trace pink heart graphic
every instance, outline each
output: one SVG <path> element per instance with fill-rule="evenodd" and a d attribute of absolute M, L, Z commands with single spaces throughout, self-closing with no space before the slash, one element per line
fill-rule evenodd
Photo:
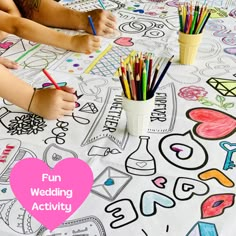
<path fill-rule="evenodd" d="M 13 42 L 7 42 L 9 41 L 2 43 L 0 43 L 0 48 L 6 49 L 10 48 L 13 44 Z"/>
<path fill-rule="evenodd" d="M 56 228 L 75 212 L 82 204 L 85 200 L 90 192 L 93 184 L 93 174 L 88 164 L 81 160 L 76 158 L 68 158 L 61 161 L 52 169 L 51 169 L 41 160 L 33 158 L 26 158 L 15 165 L 12 170 L 10 176 L 10 185 L 16 197 L 25 209 L 43 225 L 50 230 L 52 230 Z"/>
<path fill-rule="evenodd" d="M 116 43 L 117 45 L 124 46 L 133 46 L 134 43 L 132 42 L 132 38 L 128 37 L 121 37 L 117 39 L 113 42 Z"/>
<path fill-rule="evenodd" d="M 161 188 L 165 188 L 165 184 L 167 181 L 165 177 L 158 177 L 153 180 L 152 181 L 157 187 Z"/>
<path fill-rule="evenodd" d="M 193 130 L 196 135 L 202 138 L 209 139 L 220 139 L 225 138 L 231 135 L 235 132 L 236 128 L 236 121 L 234 117 L 233 117 L 228 114 L 213 109 L 203 108 L 196 108 L 189 110 L 187 113 L 187 117 L 188 117 L 193 120 L 199 122 L 194 126 Z"/>

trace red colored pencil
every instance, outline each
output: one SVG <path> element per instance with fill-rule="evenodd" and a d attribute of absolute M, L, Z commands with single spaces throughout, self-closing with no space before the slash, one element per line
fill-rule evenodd
<path fill-rule="evenodd" d="M 43 72 L 46 76 L 52 83 L 54 85 L 56 89 L 61 90 L 61 86 L 60 88 L 58 85 L 48 72 L 47 73 L 46 69 L 41 70 L 43 71 Z"/>

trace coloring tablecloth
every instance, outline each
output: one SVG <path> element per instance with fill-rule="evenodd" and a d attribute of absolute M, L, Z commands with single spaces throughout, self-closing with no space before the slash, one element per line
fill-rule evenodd
<path fill-rule="evenodd" d="M 0 236 L 26 235 L 49 236 L 126 236 L 130 235 L 141 236 L 236 236 L 235 214 L 236 216 L 235 198 L 236 118 L 236 108 L 235 104 L 236 90 L 236 3 L 232 0 L 208 0 L 208 6 L 213 12 L 206 26 L 194 65 L 179 65 L 178 25 L 177 0 L 145 0 L 121 2 L 117 0 L 105 0 L 103 4 L 117 16 L 118 28 L 116 34 L 109 38 L 103 38 L 101 49 L 89 55 L 85 55 L 34 43 L 11 35 L 0 43 L 0 55 L 17 61 L 22 67 L 12 72 L 38 89 L 50 85 L 41 71 L 45 66 L 59 84 L 66 84 L 75 88 L 78 96 L 77 106 L 72 115 L 53 121 L 49 121 L 25 111 L 2 99 L 0 101 L 0 154 L 10 147 L 4 162 L 0 162 Z M 94 181 L 91 193 L 79 209 L 59 227 L 50 232 L 26 212 L 14 196 L 9 184 L 9 175 L 12 168 L 16 163 L 30 156 L 41 159 L 52 168 L 60 161 L 68 157 L 80 158 L 88 163 L 93 171 Z M 130 136 L 126 129 L 126 118 L 121 106 L 121 87 L 116 73 L 121 55 L 125 58 L 141 51 L 154 53 L 154 66 L 160 58 L 169 58 L 174 55 L 173 62 L 155 95 L 155 107 L 151 114 L 148 135 L 138 137 Z M 77 1 L 63 0 L 62 4 L 75 9 L 87 10 L 101 7 L 96 1 Z M 79 33 L 72 31 L 64 31 L 69 34 Z"/>

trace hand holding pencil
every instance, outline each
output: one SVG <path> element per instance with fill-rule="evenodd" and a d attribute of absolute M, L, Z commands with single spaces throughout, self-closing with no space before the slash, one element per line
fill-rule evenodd
<path fill-rule="evenodd" d="M 85 31 L 91 34 L 94 34 L 94 32 L 91 27 L 91 25 L 88 20 L 88 16 L 90 16 L 93 22 L 94 28 L 96 31 L 96 35 L 99 36 L 104 36 L 112 34 L 116 28 L 117 24 L 116 21 L 116 17 L 109 11 L 101 9 L 94 9 L 96 10 L 89 11 L 85 13 L 85 15 L 87 18 L 86 20 L 84 17 L 83 21 L 87 24 L 85 24 L 84 29 Z M 104 4 L 103 5 L 105 8 Z"/>
<path fill-rule="evenodd" d="M 44 69 L 44 73 L 47 77 L 52 83 L 54 85 L 55 89 L 50 88 L 40 89 L 34 89 L 34 90 L 28 109 L 29 111 L 47 119 L 52 120 L 60 118 L 66 115 L 71 115 L 75 107 L 75 102 L 77 101 L 77 97 L 74 95 L 75 91 L 74 89 L 67 86 L 59 87 L 56 82 L 49 73 L 45 70 Z"/>

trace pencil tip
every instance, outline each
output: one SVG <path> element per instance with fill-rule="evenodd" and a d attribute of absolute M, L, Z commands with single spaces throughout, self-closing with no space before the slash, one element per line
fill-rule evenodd
<path fill-rule="evenodd" d="M 170 60 L 171 62 L 174 57 L 174 55 L 172 55 L 172 56 L 169 60 L 169 62 Z"/>

